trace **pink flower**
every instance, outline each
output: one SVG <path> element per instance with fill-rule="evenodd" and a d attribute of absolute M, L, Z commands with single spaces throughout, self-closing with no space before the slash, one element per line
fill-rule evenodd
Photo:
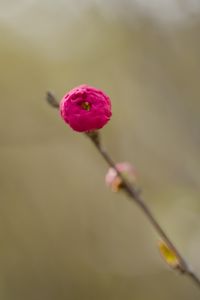
<path fill-rule="evenodd" d="M 127 162 L 123 162 L 121 163 L 117 163 L 116 166 L 117 170 L 122 173 L 123 177 L 131 184 L 135 183 L 136 177 L 136 172 L 135 168 L 129 163 Z M 122 186 L 122 181 L 117 174 L 114 168 L 109 168 L 109 169 L 105 177 L 106 186 L 111 187 L 112 191 L 117 192 Z"/>
<path fill-rule="evenodd" d="M 87 85 L 80 85 L 67 93 L 62 99 L 60 103 L 60 111 L 61 115 L 65 122 L 69 124 L 72 129 L 79 132 L 87 132 L 96 130 L 102 128 L 109 120 L 112 114 L 111 109 L 111 105 L 110 98 L 102 91 Z"/>

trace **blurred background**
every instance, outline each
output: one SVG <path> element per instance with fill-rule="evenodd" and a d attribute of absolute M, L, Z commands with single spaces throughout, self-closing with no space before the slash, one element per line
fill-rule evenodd
<path fill-rule="evenodd" d="M 101 131 L 103 142 L 116 161 L 130 161 L 138 169 L 138 185 L 142 187 L 146 201 L 181 252 L 190 262 L 200 276 L 200 162 L 200 120 L 200 83 L 200 0 L 31 0 L 0 0 L 0 96 L 1 100 L 0 119 L 0 216 L 0 297 L 5 300 L 84 299 L 110 300 L 179 299 L 199 299 L 199 290 L 188 278 L 171 271 L 162 260 L 157 249 L 157 235 L 137 207 L 122 194 L 114 194 L 105 186 L 104 179 L 107 166 L 88 140 L 84 136 L 69 129 L 60 118 L 58 112 L 47 105 L 45 101 L 46 90 L 52 90 L 59 99 L 70 89 L 80 84 L 85 83 L 104 90 L 112 99 L 113 109 L 112 121 Z"/>

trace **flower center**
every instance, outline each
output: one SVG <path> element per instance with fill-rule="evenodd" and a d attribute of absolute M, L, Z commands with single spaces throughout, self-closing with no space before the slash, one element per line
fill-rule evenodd
<path fill-rule="evenodd" d="M 81 106 L 84 110 L 89 111 L 91 108 L 91 104 L 88 102 L 83 102 L 82 101 Z"/>

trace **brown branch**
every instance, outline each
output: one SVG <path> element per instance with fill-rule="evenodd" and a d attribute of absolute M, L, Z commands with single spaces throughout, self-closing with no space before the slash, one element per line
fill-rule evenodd
<path fill-rule="evenodd" d="M 116 169 L 115 164 L 111 157 L 108 154 L 104 148 L 102 148 L 101 144 L 98 140 L 97 137 L 94 138 L 95 135 L 87 134 L 95 146 L 98 151 L 110 167 L 114 168 L 116 172 L 122 181 L 122 185 L 124 190 L 135 203 L 139 206 L 146 216 L 149 221 L 152 225 L 158 234 L 165 242 L 172 251 L 173 251 L 177 258 L 179 262 L 178 270 L 180 270 L 182 274 L 188 275 L 200 288 L 200 279 L 194 272 L 186 262 L 184 258 L 180 253 L 175 245 L 168 236 L 154 216 L 142 197 L 141 192 L 137 190 L 134 186 L 129 184 L 129 183 L 120 172 Z"/>

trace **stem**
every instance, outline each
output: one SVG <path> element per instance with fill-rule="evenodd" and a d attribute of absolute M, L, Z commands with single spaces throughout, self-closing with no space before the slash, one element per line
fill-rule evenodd
<path fill-rule="evenodd" d="M 95 146 L 96 148 L 110 167 L 114 168 L 116 172 L 122 181 L 122 184 L 123 188 L 130 197 L 140 208 L 146 216 L 147 218 L 158 234 L 165 242 L 172 251 L 173 251 L 177 258 L 179 262 L 179 264 L 178 268 L 181 272 L 182 273 L 188 275 L 200 288 L 200 279 L 191 269 L 187 263 L 184 258 L 180 253 L 177 248 L 168 236 L 159 223 L 145 202 L 141 195 L 140 191 L 139 191 L 133 186 L 129 184 L 129 183 L 120 172 L 116 169 L 114 161 L 112 159 L 107 152 L 101 145 L 100 141 L 95 137 L 94 139 L 94 135 L 87 134 Z"/>
<path fill-rule="evenodd" d="M 200 279 L 194 271 L 190 267 L 184 258 L 180 253 L 177 248 L 165 232 L 149 208 L 142 197 L 140 192 L 124 178 L 123 174 L 116 169 L 115 163 L 105 149 L 101 145 L 99 136 L 98 132 L 89 132 L 85 134 L 90 138 L 93 143 L 98 151 L 110 167 L 114 168 L 115 171 L 122 181 L 122 185 L 124 190 L 134 202 L 138 205 L 145 215 L 158 234 L 165 242 L 172 251 L 173 251 L 179 262 L 177 269 L 181 271 L 181 273 L 186 275 L 190 277 L 192 281 L 196 283 L 200 289 Z M 47 92 L 46 99 L 49 104 L 53 107 L 59 109 L 59 104 L 56 98 L 51 92 Z"/>

